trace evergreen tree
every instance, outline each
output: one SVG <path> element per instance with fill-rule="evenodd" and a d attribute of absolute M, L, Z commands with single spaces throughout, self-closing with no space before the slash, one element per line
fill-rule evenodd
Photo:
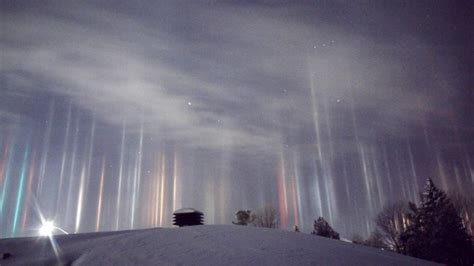
<path fill-rule="evenodd" d="M 457 211 L 459 216 L 462 218 L 463 224 L 467 232 L 472 239 L 474 236 L 474 194 L 469 195 L 465 195 L 458 191 L 451 190 L 447 194 Z"/>
<path fill-rule="evenodd" d="M 339 233 L 338 233 L 335 231 L 333 229 L 325 219 L 321 217 L 318 218 L 318 219 L 314 221 L 314 229 L 312 233 L 310 234 L 314 234 L 320 236 L 326 237 L 328 238 L 339 239 Z"/>
<path fill-rule="evenodd" d="M 472 248 L 469 236 L 463 226 L 462 221 L 446 194 L 435 186 L 431 179 L 428 179 L 425 189 L 421 196 L 421 203 L 419 207 L 412 203 L 410 203 L 411 214 L 409 216 L 410 223 L 407 229 L 400 235 L 401 251 L 405 254 L 450 265 L 472 265 Z"/>

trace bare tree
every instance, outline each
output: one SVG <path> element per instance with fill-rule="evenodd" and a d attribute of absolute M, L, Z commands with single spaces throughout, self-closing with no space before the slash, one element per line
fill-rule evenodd
<path fill-rule="evenodd" d="M 378 229 L 376 235 L 386 246 L 394 251 L 399 252 L 401 247 L 400 240 L 400 234 L 406 229 L 407 223 L 407 217 L 408 207 L 406 203 L 402 202 L 398 202 L 386 205 L 379 214 L 375 217 L 375 223 Z"/>
<path fill-rule="evenodd" d="M 277 213 L 276 209 L 269 205 L 266 205 L 266 206 L 262 208 L 257 210 L 252 216 L 253 224 L 258 227 L 275 228 L 277 228 L 278 224 Z"/>

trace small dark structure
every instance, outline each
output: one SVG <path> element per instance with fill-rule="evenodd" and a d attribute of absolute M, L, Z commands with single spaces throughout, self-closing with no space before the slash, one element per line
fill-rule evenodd
<path fill-rule="evenodd" d="M 176 210 L 173 214 L 174 218 L 173 219 L 173 225 L 176 225 L 180 227 L 186 226 L 203 225 L 203 213 L 199 211 L 192 208 L 184 208 L 182 209 Z"/>

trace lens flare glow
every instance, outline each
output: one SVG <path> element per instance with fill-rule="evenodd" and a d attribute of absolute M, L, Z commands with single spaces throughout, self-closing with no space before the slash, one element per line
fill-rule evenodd
<path fill-rule="evenodd" d="M 52 236 L 53 232 L 55 229 L 56 228 L 53 221 L 44 221 L 42 225 L 39 230 L 39 235 L 42 236 L 48 237 Z"/>

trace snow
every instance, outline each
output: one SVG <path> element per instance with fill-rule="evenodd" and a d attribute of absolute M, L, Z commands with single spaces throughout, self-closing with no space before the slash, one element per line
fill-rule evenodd
<path fill-rule="evenodd" d="M 67 265 L 174 265 L 178 264 L 191 265 L 436 265 L 430 262 L 396 254 L 391 252 L 307 234 L 275 229 L 258 228 L 250 226 L 224 225 L 206 225 L 177 228 L 160 228 L 126 231 L 64 235 L 53 236 L 61 251 L 61 263 Z M 11 253 L 11 257 L 0 261 L 0 265 L 52 265 L 59 264 L 47 237 L 32 237 L 4 239 L 0 240 L 0 253 Z"/>
<path fill-rule="evenodd" d="M 184 208 L 182 209 L 177 210 L 173 213 L 176 214 L 191 213 L 196 213 L 201 214 L 203 213 L 195 209 L 191 208 Z"/>

